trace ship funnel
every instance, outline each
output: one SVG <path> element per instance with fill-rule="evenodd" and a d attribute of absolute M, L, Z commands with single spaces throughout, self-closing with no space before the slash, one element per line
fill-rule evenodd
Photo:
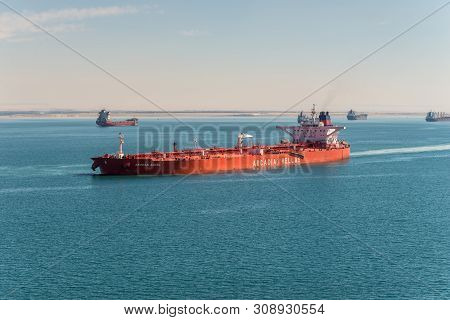
<path fill-rule="evenodd" d="M 332 125 L 331 118 L 328 111 L 327 112 L 321 111 L 319 115 L 319 122 L 323 124 L 325 126 L 330 126 Z"/>

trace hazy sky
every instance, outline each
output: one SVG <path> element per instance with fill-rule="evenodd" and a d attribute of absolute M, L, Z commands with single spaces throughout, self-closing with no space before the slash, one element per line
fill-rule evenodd
<path fill-rule="evenodd" d="M 184 1 L 178 0 L 160 1 L 56 0 L 24 1 L 2 0 L 17 9 L 38 24 L 149 98 L 169 110 L 237 109 L 242 110 L 283 110 L 444 3 L 436 0 L 390 1 L 299 1 L 272 0 Z M 0 110 L 67 108 L 93 110 L 105 105 L 115 109 L 138 109 L 157 110 L 156 108 L 46 35 L 0 4 Z M 313 103 L 328 106 L 330 110 L 345 110 L 349 107 L 367 111 L 427 111 L 431 108 L 450 111 L 450 5 L 299 106 L 297 110 L 307 108 Z"/>

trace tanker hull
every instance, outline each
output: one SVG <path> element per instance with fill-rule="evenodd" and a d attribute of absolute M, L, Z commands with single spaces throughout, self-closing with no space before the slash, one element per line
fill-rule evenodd
<path fill-rule="evenodd" d="M 318 149 L 312 148 L 299 151 L 292 151 L 284 153 L 259 155 L 257 154 L 237 154 L 225 155 L 214 157 L 197 157 L 165 159 L 157 159 L 145 158 L 145 156 L 125 157 L 121 159 L 107 156 L 92 158 L 94 162 L 92 167 L 94 170 L 98 167 L 103 175 L 163 175 L 210 174 L 228 172 L 234 172 L 254 170 L 262 170 L 273 169 L 310 164 L 319 164 L 345 160 L 349 158 L 350 154 L 350 146 L 330 149 Z"/>
<path fill-rule="evenodd" d="M 347 119 L 350 120 L 367 120 L 367 114 L 360 114 L 356 115 L 347 115 Z"/>
<path fill-rule="evenodd" d="M 208 174 L 228 172 L 236 172 L 252 170 L 263 170 L 305 165 L 326 163 L 347 160 L 350 155 L 350 146 L 347 142 L 338 140 L 338 132 L 346 127 L 333 125 L 329 112 L 322 111 L 317 115 L 314 104 L 310 116 L 302 114 L 298 117 L 298 126 L 277 126 L 276 128 L 281 130 L 290 136 L 291 140 L 283 139 L 279 144 L 269 145 L 256 145 L 247 141 L 254 136 L 242 132 L 238 134 L 236 146 L 231 148 L 201 148 L 178 150 L 174 141 L 172 152 L 153 151 L 148 153 L 130 154 L 125 155 L 122 148 L 124 141 L 123 135 L 119 133 L 119 149 L 116 154 L 106 154 L 100 157 L 94 157 L 92 167 L 94 171 L 98 168 L 103 175 L 165 175 Z"/>
<path fill-rule="evenodd" d="M 99 113 L 96 122 L 97 125 L 101 127 L 106 127 L 127 126 L 137 126 L 138 124 L 138 119 L 136 118 L 132 118 L 124 120 L 119 121 L 115 121 L 111 120 L 110 116 L 110 112 L 109 112 L 104 109 L 102 109 Z"/>
<path fill-rule="evenodd" d="M 449 117 L 433 118 L 426 118 L 426 121 L 429 122 L 443 122 L 450 121 L 450 115 Z"/>
<path fill-rule="evenodd" d="M 107 127 L 126 126 L 137 126 L 137 120 L 127 120 L 123 121 L 111 121 L 100 123 L 102 122 L 96 124 L 99 126 L 102 127 Z"/>

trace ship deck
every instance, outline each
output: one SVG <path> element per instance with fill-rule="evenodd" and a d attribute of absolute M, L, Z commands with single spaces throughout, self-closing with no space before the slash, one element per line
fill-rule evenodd
<path fill-rule="evenodd" d="M 264 155 L 287 154 L 291 153 L 320 151 L 338 149 L 344 149 L 350 146 L 345 142 L 341 142 L 338 144 L 333 145 L 295 144 L 291 143 L 266 146 L 253 146 L 249 147 L 245 146 L 241 148 L 236 147 L 228 148 L 216 147 L 208 148 L 186 149 L 177 151 L 165 152 L 154 151 L 146 153 L 130 154 L 124 155 L 121 159 L 143 159 L 155 161 L 167 161 L 190 160 L 202 159 L 225 158 L 235 158 L 247 155 Z M 117 158 L 117 155 L 113 154 L 106 154 L 101 157 L 104 158 Z"/>

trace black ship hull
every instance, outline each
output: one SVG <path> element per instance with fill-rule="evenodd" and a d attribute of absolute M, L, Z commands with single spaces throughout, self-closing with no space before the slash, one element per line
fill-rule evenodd
<path fill-rule="evenodd" d="M 347 115 L 347 119 L 350 120 L 367 120 L 367 114 L 362 114 L 358 115 Z"/>
<path fill-rule="evenodd" d="M 450 117 L 443 117 L 441 118 L 426 118 L 425 120 L 428 122 L 441 122 L 450 121 Z"/>

